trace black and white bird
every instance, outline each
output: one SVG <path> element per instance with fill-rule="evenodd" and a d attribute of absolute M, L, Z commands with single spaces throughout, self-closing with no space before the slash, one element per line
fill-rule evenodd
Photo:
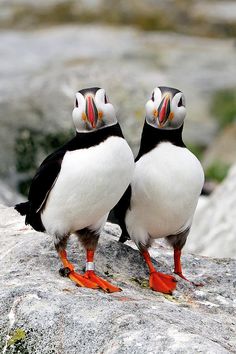
<path fill-rule="evenodd" d="M 156 87 L 153 92 L 151 98 L 146 104 L 146 116 L 141 139 L 140 149 L 136 161 L 134 174 L 130 185 L 119 202 L 112 211 L 122 229 L 121 242 L 125 242 L 130 237 L 136 244 L 143 256 L 150 270 L 149 284 L 153 290 L 165 293 L 171 293 L 176 287 L 176 281 L 173 276 L 160 273 L 156 271 L 151 261 L 148 249 L 154 240 L 163 237 L 174 247 L 174 273 L 187 280 L 182 273 L 181 262 L 181 251 L 186 241 L 191 225 L 196 206 L 204 183 L 204 175 L 202 167 L 198 160 L 186 147 L 182 139 L 183 124 L 186 115 L 185 100 L 184 94 L 177 89 L 166 87 Z"/>
<path fill-rule="evenodd" d="M 106 221 L 109 212 L 119 200 L 130 183 L 134 168 L 134 160 L 132 152 L 122 134 L 121 128 L 116 118 L 114 107 L 108 100 L 104 89 L 95 87 L 81 90 L 76 93 L 75 105 L 72 116 L 76 130 L 76 136 L 71 140 L 46 158 L 40 166 L 32 181 L 28 197 L 28 202 L 19 204 L 15 207 L 22 215 L 26 215 L 25 222 L 38 231 L 45 232 L 53 236 L 56 249 L 64 266 L 61 273 L 67 276 L 79 286 L 91 288 L 101 288 L 108 292 L 121 291 L 118 287 L 114 286 L 96 275 L 94 271 L 94 254 L 98 241 L 100 233 Z M 87 253 L 86 271 L 84 275 L 76 273 L 73 266 L 67 259 L 66 246 L 68 238 L 72 233 L 77 235 L 79 240 L 83 245 Z"/>

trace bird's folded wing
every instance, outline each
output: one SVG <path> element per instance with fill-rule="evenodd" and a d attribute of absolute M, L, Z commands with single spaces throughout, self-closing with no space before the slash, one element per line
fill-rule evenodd
<path fill-rule="evenodd" d="M 40 166 L 37 172 L 32 181 L 29 192 L 29 196 L 28 196 L 30 204 L 30 209 L 34 212 L 38 212 L 42 208 L 46 201 L 49 193 L 56 181 L 61 168 L 61 163 L 66 151 L 62 150 L 54 153 L 47 157 Z"/>

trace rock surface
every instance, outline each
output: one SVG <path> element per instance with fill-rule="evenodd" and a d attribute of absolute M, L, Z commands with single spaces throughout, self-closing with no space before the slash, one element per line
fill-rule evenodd
<path fill-rule="evenodd" d="M 232 257 L 236 258 L 236 210 L 235 206 L 236 204 L 236 165 L 234 165 L 229 172 L 227 177 L 222 184 L 218 186 L 213 194 L 205 200 L 204 204 L 196 211 L 191 231 L 185 248 L 187 251 L 207 256 L 222 257 Z"/>
<path fill-rule="evenodd" d="M 211 145 L 209 146 L 204 154 L 204 157 L 202 163 L 205 168 L 210 166 L 217 161 L 217 162 L 231 166 L 236 162 L 236 153 L 235 155 L 236 148 L 236 123 L 232 123 L 220 132 L 218 136 L 214 139 Z"/>
<path fill-rule="evenodd" d="M 235 23 L 236 21 L 236 5 L 235 1 L 223 0 L 212 1 L 212 0 L 205 1 L 199 0 L 201 1 L 197 1 L 193 7 L 193 11 L 195 16 L 198 17 L 202 17 L 206 19 L 211 22 L 222 23 L 231 23 L 229 22 Z"/>
<path fill-rule="evenodd" d="M 152 292 L 147 286 L 147 270 L 136 249 L 117 243 L 119 228 L 111 224 L 107 224 L 99 243 L 96 266 L 98 272 L 107 275 L 108 279 L 123 288 L 121 293 L 110 294 L 76 287 L 69 279 L 60 277 L 58 271 L 60 264 L 51 239 L 48 235 L 37 233 L 28 228 L 24 230 L 23 217 L 19 216 L 13 209 L 1 206 L 0 211 L 1 243 L 0 266 L 0 349 L 3 354 L 25 353 L 30 354 L 72 354 L 102 353 L 106 354 L 123 353 L 135 354 L 144 353 L 186 353 L 190 354 L 203 353 L 222 354 L 236 352 L 235 279 L 236 261 L 231 259 L 214 259 L 189 255 L 183 256 L 183 266 L 188 277 L 194 280 L 200 280 L 205 283 L 205 287 L 197 288 L 180 279 L 176 290 L 171 297 Z M 160 271 L 170 272 L 172 265 L 172 251 L 162 247 L 155 262 Z M 82 270 L 84 265 L 84 252 L 78 249 L 75 239 L 72 239 L 68 248 L 70 258 L 76 265 L 78 261 L 78 270 Z"/>
<path fill-rule="evenodd" d="M 12 206 L 17 203 L 22 202 L 23 199 L 24 198 L 12 189 L 4 182 L 0 180 L 0 204 L 6 205 L 8 206 Z"/>
<path fill-rule="evenodd" d="M 0 175 L 17 183 L 16 158 L 15 154 L 18 140 L 24 132 L 33 131 L 42 136 L 48 133 L 58 133 L 72 128 L 71 114 L 75 93 L 79 88 L 97 85 L 105 87 L 117 111 L 124 133 L 135 153 L 137 152 L 144 116 L 144 105 L 152 89 L 157 85 L 168 85 L 181 88 L 185 92 L 188 109 L 188 114 L 184 132 L 187 143 L 207 146 L 216 135 L 217 125 L 209 113 L 209 101 L 213 92 L 222 87 L 236 86 L 234 40 L 195 38 L 173 33 L 143 32 L 128 27 L 122 28 L 94 25 L 64 25 L 27 31 L 1 30 L 0 35 L 0 150 L 7 153 L 0 153 Z"/>

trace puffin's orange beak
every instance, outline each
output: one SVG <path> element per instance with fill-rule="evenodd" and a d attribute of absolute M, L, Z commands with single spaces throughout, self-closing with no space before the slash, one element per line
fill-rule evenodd
<path fill-rule="evenodd" d="M 96 126 L 98 118 L 98 111 L 93 98 L 90 94 L 86 99 L 86 113 L 88 120 L 93 128 L 96 128 Z"/>

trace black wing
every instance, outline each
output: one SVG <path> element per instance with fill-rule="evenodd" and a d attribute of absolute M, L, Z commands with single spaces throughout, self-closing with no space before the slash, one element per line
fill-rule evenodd
<path fill-rule="evenodd" d="M 116 223 L 121 227 L 122 233 L 120 237 L 119 242 L 125 243 L 124 242 L 129 239 L 130 239 L 126 226 L 125 221 L 126 212 L 130 206 L 131 194 L 131 185 L 129 185 L 125 192 L 119 201 L 116 205 L 111 211 L 108 217 L 108 221 L 115 223 Z"/>
<path fill-rule="evenodd" d="M 25 222 L 26 224 L 30 224 L 35 230 L 40 231 L 46 231 L 41 221 L 40 212 L 45 204 L 47 197 L 55 182 L 60 171 L 61 167 L 61 162 L 64 156 L 65 152 L 60 152 L 54 153 L 45 159 L 37 171 L 31 183 L 29 192 L 28 201 L 24 203 L 20 203 L 15 205 L 15 209 L 22 215 L 26 215 Z"/>
<path fill-rule="evenodd" d="M 44 205 L 48 195 L 56 180 L 61 168 L 61 163 L 66 151 L 62 150 L 54 153 L 47 157 L 40 166 L 35 175 L 31 183 L 28 197 L 29 201 L 32 205 L 36 211 L 40 210 Z"/>
<path fill-rule="evenodd" d="M 62 149 L 48 156 L 43 162 L 40 166 L 35 175 L 32 181 L 29 192 L 28 199 L 29 199 L 26 214 L 25 223 L 31 225 L 35 230 L 40 231 L 46 231 L 41 221 L 40 212 L 43 208 L 46 202 L 48 196 L 57 178 L 61 168 L 61 163 L 66 151 L 67 150 Z M 17 205 L 16 208 L 17 211 Z"/>

